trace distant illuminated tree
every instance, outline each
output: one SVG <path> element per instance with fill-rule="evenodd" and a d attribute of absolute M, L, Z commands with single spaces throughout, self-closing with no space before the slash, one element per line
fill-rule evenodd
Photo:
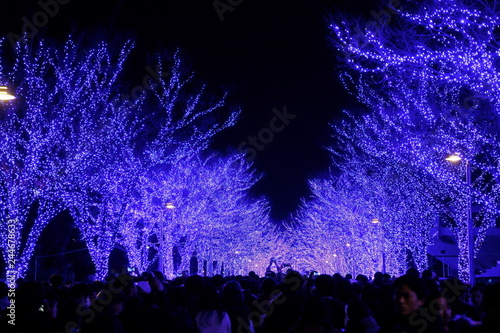
<path fill-rule="evenodd" d="M 184 161 L 180 161 L 171 168 L 158 170 L 145 181 L 141 190 L 142 195 L 138 196 L 131 208 L 130 215 L 136 217 L 128 220 L 122 233 L 123 243 L 131 257 L 137 257 L 136 261 L 142 271 L 156 259 L 161 252 L 160 247 L 163 243 L 164 265 L 167 275 L 172 275 L 174 271 L 172 256 L 174 245 L 179 252 L 181 259 L 180 270 L 189 270 L 189 258 L 195 251 L 200 264 L 205 260 L 210 267 L 215 259 L 219 266 L 224 263 L 226 272 L 241 272 L 252 267 L 265 267 L 265 253 L 269 253 L 269 248 L 272 244 L 274 232 L 269 223 L 267 203 L 263 199 L 251 200 L 248 191 L 258 179 L 250 169 L 250 165 L 240 155 L 228 156 L 214 156 L 206 158 L 197 157 Z M 155 249 L 153 258 L 151 248 Z"/>
<path fill-rule="evenodd" d="M 354 119 L 352 124 L 344 120 L 340 126 L 333 126 L 338 143 L 336 147 L 331 149 L 337 159 L 344 162 L 334 164 L 338 170 L 338 176 L 330 175 L 327 179 L 310 181 L 313 199 L 303 203 L 296 220 L 298 228 L 290 228 L 289 237 L 293 243 L 297 243 L 297 254 L 308 253 L 301 259 L 307 267 L 331 271 L 372 273 L 383 269 L 400 275 L 411 265 L 415 265 L 420 271 L 428 267 L 427 256 L 427 247 L 432 244 L 431 229 L 437 227 L 437 216 L 445 207 L 440 196 L 446 194 L 441 188 L 441 183 L 428 175 L 422 175 L 408 163 L 404 164 L 383 156 L 375 156 L 365 153 L 363 145 L 377 146 L 376 140 L 370 141 L 372 130 L 361 121 Z M 334 234 L 333 240 L 327 241 Z"/>
<path fill-rule="evenodd" d="M 441 180 L 428 173 L 424 173 L 413 165 L 411 160 L 406 161 L 394 159 L 390 154 L 375 155 L 368 153 L 373 147 L 378 148 L 380 144 L 377 140 L 379 131 L 366 124 L 363 120 L 353 119 L 353 123 L 344 120 L 342 125 L 333 127 L 338 139 L 341 143 L 333 151 L 337 158 L 344 160 L 338 166 L 343 176 L 358 188 L 362 188 L 371 204 L 375 209 L 376 216 L 383 224 L 386 236 L 411 254 L 415 265 L 420 270 L 427 268 L 427 249 L 432 243 L 431 229 L 438 226 L 437 218 L 448 209 L 447 203 L 441 199 L 449 194 L 447 187 L 443 185 Z"/>
<path fill-rule="evenodd" d="M 248 192 L 258 179 L 250 169 L 250 165 L 239 155 L 222 158 L 212 157 L 194 164 L 195 168 L 185 166 L 177 169 L 178 187 L 171 191 L 171 196 L 177 207 L 173 212 L 172 221 L 174 225 L 173 234 L 182 259 L 182 268 L 186 269 L 189 258 L 193 252 L 197 253 L 199 258 L 210 261 L 216 260 L 220 263 L 224 262 L 226 270 L 233 269 L 231 262 L 235 257 L 253 257 L 248 253 L 254 248 L 246 241 L 255 237 L 248 237 L 253 231 L 259 231 L 258 226 L 268 221 L 266 204 L 262 201 L 251 203 Z M 185 244 L 179 243 L 182 238 Z"/>
<path fill-rule="evenodd" d="M 164 245 L 169 249 L 166 255 L 172 253 L 172 227 L 171 220 L 174 210 L 165 210 L 166 200 L 172 197 L 171 192 L 178 182 L 179 169 L 194 170 L 189 164 L 197 159 L 199 154 L 206 150 L 213 137 L 221 131 L 235 123 L 239 111 L 233 111 L 225 105 L 226 94 L 220 98 L 215 98 L 206 92 L 206 86 L 198 84 L 193 75 L 182 61 L 179 50 L 171 58 L 167 77 L 159 75 L 158 87 L 140 104 L 140 110 L 147 110 L 143 119 L 144 129 L 140 134 L 139 149 L 140 163 L 144 172 L 140 179 L 128 211 L 136 214 L 126 223 L 122 233 L 122 243 L 127 247 L 131 261 L 140 269 L 144 269 L 158 257 L 151 257 L 152 248 L 158 250 L 160 235 L 158 231 L 163 229 Z M 157 70 L 162 74 L 167 59 L 159 57 Z M 164 262 L 168 271 L 172 272 L 169 266 L 172 262 L 166 259 Z M 138 249 L 140 254 L 131 254 L 133 248 Z M 190 184 L 189 174 L 183 182 Z M 142 229 L 142 235 L 137 233 Z M 141 238 L 134 241 L 134 237 Z M 128 236 L 125 231 L 131 232 Z M 148 192 L 153 189 L 154 193 Z"/>
<path fill-rule="evenodd" d="M 374 199 L 370 196 L 379 194 L 371 192 L 356 181 L 342 177 L 333 177 L 323 180 L 311 180 L 310 184 L 313 195 L 312 199 L 303 203 L 296 218 L 296 225 L 288 230 L 287 237 L 293 244 L 292 248 L 296 250 L 295 259 L 296 265 L 305 270 L 314 270 L 329 274 L 337 273 L 364 274 L 370 276 L 377 271 L 386 271 L 395 274 L 401 273 L 405 268 L 404 245 L 396 241 L 388 231 L 392 226 L 380 215 Z M 371 223 L 376 218 L 384 222 L 379 224 Z"/>
<path fill-rule="evenodd" d="M 125 167 L 123 164 L 109 166 L 106 170 L 100 170 L 99 174 L 86 180 L 87 183 L 82 184 L 83 189 L 82 196 L 78 195 L 73 196 L 71 200 L 78 200 L 80 197 L 80 202 L 71 204 L 70 210 L 75 222 L 79 229 L 83 240 L 85 241 L 90 254 L 96 268 L 96 277 L 100 279 L 104 278 L 108 272 L 108 263 L 111 252 L 115 247 L 118 237 L 118 230 L 123 223 L 125 210 L 135 184 L 131 182 L 135 179 L 134 169 Z"/>
<path fill-rule="evenodd" d="M 362 26 L 359 20 L 344 18 L 338 20 L 331 25 L 335 45 L 345 57 L 346 70 L 342 77 L 347 88 L 375 113 L 365 115 L 363 120 L 366 126 L 374 131 L 375 140 L 367 141 L 363 147 L 366 152 L 379 158 L 385 157 L 402 164 L 409 163 L 422 175 L 430 175 L 446 190 L 442 200 L 448 207 L 443 213 L 448 215 L 459 246 L 459 270 L 461 280 L 468 281 L 466 217 L 469 190 L 464 180 L 465 176 L 464 167 L 451 166 L 444 160 L 447 154 L 458 152 L 471 163 L 473 174 L 472 195 L 475 206 L 479 208 L 475 223 L 480 226 L 475 249 L 476 253 L 484 239 L 486 229 L 493 225 L 498 212 L 497 207 L 499 196 L 497 160 L 500 156 L 498 131 L 499 125 L 499 87 L 497 58 L 498 46 L 496 32 L 500 22 L 499 14 L 494 2 L 449 0 L 429 0 L 422 2 L 403 1 L 399 8 L 392 8 L 391 20 L 382 26 L 368 25 Z"/>

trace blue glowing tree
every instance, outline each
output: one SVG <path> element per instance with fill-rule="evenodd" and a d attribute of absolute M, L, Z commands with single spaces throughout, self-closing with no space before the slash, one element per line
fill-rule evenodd
<path fill-rule="evenodd" d="M 226 272 L 241 273 L 255 267 L 265 267 L 265 260 L 275 234 L 269 223 L 267 203 L 262 199 L 251 200 L 248 191 L 258 179 L 250 169 L 251 165 L 239 155 L 227 156 L 218 156 L 212 155 L 207 158 L 196 157 L 178 162 L 169 168 L 158 168 L 144 179 L 138 194 L 131 205 L 127 222 L 122 225 L 122 243 L 127 250 L 130 260 L 140 270 L 144 270 L 161 256 L 165 273 L 170 277 L 178 271 L 189 270 L 189 259 L 195 252 L 200 264 L 207 261 L 207 274 L 213 274 L 213 262 L 218 261 L 218 270 L 224 262 Z M 172 255 L 175 246 L 181 260 L 179 267 L 174 267 Z"/>
<path fill-rule="evenodd" d="M 0 69 L 0 79 L 4 85 L 15 86 L 16 101 L 1 105 L 0 136 L 1 140 L 0 147 L 0 241 L 3 257 L 7 265 L 7 270 L 20 277 L 24 276 L 39 236 L 49 221 L 65 208 L 62 192 L 64 186 L 63 176 L 66 170 L 65 155 L 65 136 L 61 129 L 65 126 L 67 111 L 70 105 L 62 98 L 58 80 L 54 75 L 54 50 L 41 42 L 30 44 L 19 44 L 14 55 L 9 48 L 2 48 L 2 65 Z M 13 59 L 12 63 L 5 59 Z"/>
<path fill-rule="evenodd" d="M 304 201 L 295 221 L 299 230 L 291 227 L 289 237 L 298 249 L 296 259 L 306 268 L 332 272 L 337 271 L 342 272 L 370 274 L 377 270 L 401 275 L 411 264 L 422 270 L 428 268 L 427 255 L 427 247 L 433 243 L 431 230 L 437 226 L 436 217 L 443 208 L 440 195 L 445 194 L 441 189 L 441 184 L 432 177 L 421 173 L 410 164 L 393 159 L 392 155 L 370 154 L 370 150 L 379 148 L 378 136 L 379 128 L 374 129 L 371 123 L 365 123 L 363 118 L 349 115 L 338 124 L 332 125 L 337 144 L 330 149 L 334 158 L 335 174 L 331 173 L 326 179 L 317 179 L 310 182 L 313 198 L 309 201 Z M 333 241 L 327 241 L 333 236 Z"/>
<path fill-rule="evenodd" d="M 162 56 L 157 57 L 158 64 L 157 68 L 159 80 L 158 86 L 146 100 L 141 108 L 147 115 L 143 122 L 149 124 L 141 134 L 146 138 L 143 146 L 142 155 L 143 162 L 148 168 L 164 164 L 174 164 L 179 161 L 188 159 L 207 149 L 215 135 L 227 128 L 234 125 L 239 115 L 240 111 L 226 105 L 227 92 L 218 98 L 207 92 L 206 84 L 199 84 L 194 75 L 183 62 L 179 51 L 176 51 L 170 59 Z M 167 77 L 163 75 L 166 64 L 168 64 Z"/>
<path fill-rule="evenodd" d="M 2 105 L 0 157 L 1 173 L 1 245 L 4 261 L 14 263 L 6 268 L 17 272 L 18 276 L 24 275 L 39 235 L 50 220 L 66 208 L 70 211 L 94 262 L 98 279 L 107 273 L 109 256 L 117 241 L 126 213 L 145 176 L 157 168 L 167 170 L 180 161 L 189 159 L 206 149 L 214 135 L 235 123 L 238 112 L 225 107 L 225 96 L 217 99 L 207 93 L 204 85 L 199 85 L 181 61 L 179 52 L 175 52 L 169 63 L 169 75 L 163 75 L 162 69 L 168 59 L 158 58 L 158 81 L 154 91 L 131 100 L 120 97 L 123 87 L 124 65 L 133 47 L 133 42 L 114 43 L 81 41 L 77 44 L 70 38 L 62 47 L 46 46 L 46 42 L 20 43 L 15 54 L 2 53 L 2 60 L 13 58 L 13 63 L 4 62 L 0 70 L 1 83 L 15 86 L 18 100 Z"/>
<path fill-rule="evenodd" d="M 481 246 L 487 228 L 493 225 L 497 213 L 498 193 L 498 169 L 496 165 L 499 154 L 498 80 L 497 57 L 498 46 L 495 33 L 500 21 L 496 7 L 484 2 L 471 2 L 455 0 L 431 0 L 419 3 L 406 1 L 398 8 L 391 8 L 392 16 L 382 25 L 364 24 L 357 20 L 343 17 L 331 25 L 335 47 L 345 56 L 346 69 L 341 76 L 348 90 L 354 93 L 373 112 L 364 117 L 363 123 L 374 132 L 374 136 L 363 144 L 363 149 L 372 156 L 389 158 L 400 165 L 411 164 L 416 173 L 440 183 L 441 188 L 434 197 L 442 196 L 443 208 L 440 213 L 447 215 L 459 245 L 459 265 L 460 277 L 468 282 L 467 213 L 468 201 L 471 197 L 478 212 L 475 216 L 475 224 L 479 226 L 475 250 Z M 465 181 L 465 167 L 452 166 L 444 160 L 447 155 L 458 152 L 471 164 L 474 179 L 470 189 Z"/>
<path fill-rule="evenodd" d="M 406 269 L 404 252 L 406 244 L 401 243 L 402 239 L 393 236 L 399 234 L 392 221 L 392 216 L 388 216 L 384 211 L 387 207 L 380 204 L 385 194 L 382 189 L 376 187 L 381 181 L 374 175 L 363 175 L 359 171 L 355 178 L 346 172 L 336 178 L 332 175 L 327 179 L 310 180 L 310 184 L 313 195 L 312 200 L 304 201 L 295 220 L 296 224 L 287 234 L 287 238 L 294 244 L 295 254 L 293 262 L 297 266 L 305 270 L 315 270 L 330 274 L 337 273 L 364 274 L 369 276 L 378 271 L 385 271 L 398 275 Z M 364 181 L 370 181 L 369 185 Z M 372 221 L 383 221 L 376 223 Z"/>
<path fill-rule="evenodd" d="M 143 95 L 135 101 L 119 100 L 111 90 L 106 90 L 113 82 L 98 82 L 98 86 L 95 90 L 102 104 L 89 109 L 88 117 L 82 117 L 75 127 L 76 144 L 71 150 L 77 161 L 84 157 L 88 167 L 79 167 L 70 175 L 77 191 L 70 192 L 69 197 L 71 201 L 70 208 L 89 250 L 97 270 L 97 277 L 102 278 L 107 272 L 109 255 L 116 244 L 121 230 L 123 238 L 123 225 L 129 223 L 125 218 L 130 218 L 131 203 L 144 193 L 143 185 L 155 170 L 174 170 L 180 161 L 188 160 L 207 147 L 212 137 L 220 131 L 233 124 L 238 113 L 230 111 L 225 121 L 220 110 L 224 108 L 225 98 L 215 99 L 205 92 L 205 86 L 199 87 L 193 79 L 193 75 L 186 70 L 177 51 L 172 58 L 168 77 L 159 75 L 158 88 L 151 94 Z M 99 70 L 112 69 L 119 73 L 124 60 L 128 53 L 127 43 L 119 54 L 119 62 L 114 66 L 108 62 L 113 58 L 107 45 L 101 44 L 102 49 L 90 53 L 98 57 L 96 61 L 106 61 L 105 66 L 93 66 Z M 148 260 L 142 251 L 140 259 L 132 256 L 131 261 L 140 268 L 146 267 Z M 162 71 L 164 65 L 159 57 L 158 71 Z M 77 73 L 83 69 L 78 68 L 67 73 Z M 101 80 L 103 74 L 92 76 Z M 83 70 L 91 67 L 86 65 Z M 146 241 L 143 246 L 149 246 Z"/>
<path fill-rule="evenodd" d="M 96 278 L 103 278 L 107 274 L 109 256 L 116 242 L 118 225 L 122 222 L 123 213 L 137 176 L 140 164 L 134 153 L 137 125 L 139 121 L 135 112 L 140 100 L 131 105 L 124 103 L 116 103 L 123 66 L 133 46 L 129 41 L 115 47 L 104 42 L 100 42 L 83 47 L 69 39 L 62 48 L 53 48 L 53 71 L 60 100 L 64 102 L 66 107 L 60 115 L 64 120 L 64 125 L 58 129 L 65 140 L 61 147 L 65 169 L 59 176 L 63 180 L 64 186 L 61 194 L 86 245 L 96 269 Z"/>
<path fill-rule="evenodd" d="M 162 230 L 157 226 L 162 226 L 168 218 L 168 214 L 167 203 L 161 194 L 161 188 L 166 184 L 143 172 L 137 179 L 135 188 L 129 200 L 123 221 L 119 226 L 119 237 L 118 242 L 126 250 L 130 266 L 136 268 L 140 273 L 148 270 L 158 258 L 160 233 L 157 231 Z M 167 233 L 163 237 L 164 247 L 172 249 L 172 242 Z M 167 272 L 169 270 L 168 261 L 166 261 Z M 175 207 L 169 205 L 169 210 Z"/>

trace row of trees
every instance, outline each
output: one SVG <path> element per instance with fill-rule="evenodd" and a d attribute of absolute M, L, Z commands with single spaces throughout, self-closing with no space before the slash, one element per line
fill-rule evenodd
<path fill-rule="evenodd" d="M 39 236 L 51 219 L 63 211 L 69 211 L 89 250 L 99 278 L 107 274 L 110 251 L 118 245 L 126 249 L 131 265 L 145 271 L 161 254 L 170 257 L 175 247 L 186 266 L 193 251 L 203 260 L 223 262 L 231 273 L 266 267 L 268 259 L 274 256 L 300 270 L 367 274 L 382 270 L 399 275 L 411 264 L 422 270 L 427 267 L 427 248 L 432 242 L 432 229 L 441 219 L 453 230 L 459 245 L 459 270 L 464 281 L 468 282 L 467 211 L 471 200 L 474 208 L 475 255 L 498 215 L 500 139 L 498 135 L 500 105 L 499 46 L 496 38 L 500 17 L 493 1 L 427 0 L 418 4 L 410 0 L 388 8 L 386 18 L 377 24 L 350 17 L 333 18 L 331 39 L 343 62 L 340 75 L 346 87 L 366 108 L 367 112 L 347 112 L 343 121 L 332 124 L 336 145 L 330 148 L 333 155 L 332 172 L 324 179 L 311 180 L 312 200 L 306 200 L 285 232 L 277 233 L 269 221 L 267 201 L 250 198 L 248 191 L 258 179 L 249 163 L 239 154 L 220 155 L 206 150 L 214 135 L 235 123 L 239 111 L 226 106 L 226 96 L 215 98 L 187 71 L 178 52 L 170 58 L 157 57 L 158 82 L 145 82 L 151 90 L 133 98 L 123 98 L 126 64 L 134 44 L 128 40 L 116 47 L 103 42 L 96 44 L 75 43 L 70 39 L 62 48 L 49 46 L 46 42 L 19 43 L 15 54 L 2 49 L 0 83 L 15 86 L 19 99 L 2 107 L 0 117 L 0 243 L 6 263 L 13 254 L 16 274 L 24 276 Z M 465 163 L 454 165 L 444 159 L 457 151 L 473 170 L 471 187 L 466 182 Z M 172 260 L 165 260 L 166 271 L 173 273 Z M 8 240 L 14 237 L 16 246 L 12 249 Z"/>
<path fill-rule="evenodd" d="M 420 2 L 408 1 L 394 1 L 378 13 L 386 13 L 373 22 L 346 16 L 333 18 L 330 26 L 332 42 L 343 64 L 340 76 L 347 90 L 366 106 L 367 112 L 346 113 L 346 119 L 331 126 L 334 134 L 340 144 L 332 149 L 338 171 L 327 180 L 310 182 L 315 199 L 305 203 L 297 221 L 302 229 L 329 229 L 334 234 L 349 238 L 336 246 L 320 233 L 304 234 L 299 241 L 305 250 L 316 241 L 338 253 L 339 248 L 348 251 L 347 243 L 360 242 L 367 245 L 357 247 L 358 255 L 364 258 L 356 265 L 370 265 L 374 247 L 383 248 L 389 272 L 402 272 L 409 257 L 419 269 L 427 268 L 426 251 L 432 240 L 431 228 L 441 219 L 453 231 L 459 247 L 459 271 L 461 280 L 468 281 L 467 218 L 469 199 L 474 207 L 473 221 L 475 227 L 474 256 L 481 247 L 487 229 L 495 225 L 499 202 L 500 114 L 499 45 L 497 40 L 500 18 L 496 1 L 429 0 Z M 374 218 L 379 220 L 383 238 L 373 237 L 367 229 Z M 455 153 L 460 153 L 463 163 L 456 165 L 446 161 L 446 157 Z M 466 182 L 466 162 L 471 168 L 471 187 Z M 350 263 L 342 262 L 334 269 Z M 318 260 L 312 252 L 311 260 Z"/>
<path fill-rule="evenodd" d="M 69 211 L 95 265 L 97 279 L 107 275 L 109 257 L 114 246 L 126 248 L 130 264 L 144 271 L 162 254 L 171 258 L 174 246 L 179 251 L 184 265 L 188 262 L 192 252 L 196 251 L 201 260 L 225 262 L 226 271 L 240 271 L 256 265 L 263 266 L 275 233 L 268 220 L 268 203 L 263 199 L 252 199 L 247 191 L 259 178 L 240 154 L 223 155 L 210 153 L 206 149 L 215 135 L 235 123 L 239 111 L 225 105 L 225 95 L 218 99 L 205 92 L 205 86 L 198 85 L 177 52 L 170 59 L 158 57 L 158 82 L 146 82 L 151 89 L 134 98 L 123 98 L 126 64 L 134 44 L 128 40 L 120 44 L 74 42 L 71 38 L 62 47 L 52 46 L 46 41 L 19 43 L 14 54 L 4 47 L 1 52 L 0 83 L 16 88 L 17 100 L 2 105 L 0 119 L 0 245 L 9 273 L 24 276 L 40 235 L 51 220 L 64 211 Z M 172 260 L 165 259 L 168 275 L 173 273 Z M 168 76 L 159 74 L 167 72 L 163 67 L 168 65 Z"/>

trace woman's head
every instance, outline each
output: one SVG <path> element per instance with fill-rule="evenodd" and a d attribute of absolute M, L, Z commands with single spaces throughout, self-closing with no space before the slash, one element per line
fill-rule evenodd
<path fill-rule="evenodd" d="M 479 307 L 481 304 L 483 300 L 484 292 L 484 287 L 481 285 L 477 285 L 473 287 L 471 291 L 471 300 L 474 306 Z"/>
<path fill-rule="evenodd" d="M 447 325 L 451 320 L 451 309 L 447 302 L 445 298 L 441 296 L 435 298 L 433 307 L 440 317 L 441 317 L 443 324 Z"/>
<path fill-rule="evenodd" d="M 436 290 L 430 293 L 426 299 L 426 304 L 424 305 L 427 309 L 427 312 L 432 316 L 441 318 L 441 322 L 445 325 L 449 324 L 451 320 L 452 312 L 451 308 L 445 295 L 442 291 Z"/>

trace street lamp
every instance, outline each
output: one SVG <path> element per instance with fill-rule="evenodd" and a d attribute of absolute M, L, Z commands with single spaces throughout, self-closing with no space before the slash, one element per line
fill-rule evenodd
<path fill-rule="evenodd" d="M 474 254 L 474 236 L 473 231 L 472 208 L 472 204 L 471 181 L 471 166 L 469 160 L 465 159 L 466 169 L 466 181 L 468 194 L 467 207 L 467 229 L 468 251 L 469 273 L 469 282 L 472 287 L 475 283 Z M 458 152 L 454 154 L 449 156 L 445 160 L 452 162 L 459 162 L 463 159 Z"/>
<path fill-rule="evenodd" d="M 165 275 L 164 268 L 165 247 L 164 240 L 164 219 L 162 219 L 160 234 L 160 251 L 159 256 L 160 254 L 159 261 L 159 269 L 161 273 Z M 173 203 L 169 202 L 164 206 L 168 209 L 175 209 L 176 207 Z"/>
<path fill-rule="evenodd" d="M 16 97 L 10 93 L 9 92 L 7 87 L 5 86 L 0 86 L 0 101 L 9 101 L 15 99 Z"/>

